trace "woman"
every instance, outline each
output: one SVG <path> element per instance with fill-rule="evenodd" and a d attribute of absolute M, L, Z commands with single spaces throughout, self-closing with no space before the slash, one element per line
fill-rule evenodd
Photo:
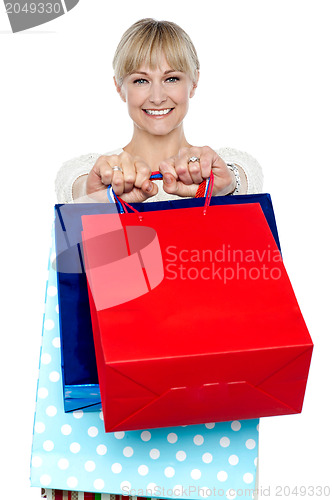
<path fill-rule="evenodd" d="M 105 190 L 110 183 L 116 194 L 129 203 L 195 196 L 199 184 L 209 177 L 212 169 L 215 177 L 213 195 L 220 195 L 256 193 L 261 191 L 263 178 L 259 164 L 248 154 L 228 148 L 215 151 L 209 147 L 194 147 L 187 140 L 184 133 L 183 120 L 188 110 L 190 98 L 194 96 L 199 77 L 199 63 L 195 49 L 188 35 L 176 24 L 169 22 L 159 22 L 152 19 L 142 19 L 132 26 L 124 33 L 113 59 L 114 81 L 118 94 L 127 105 L 134 129 L 131 141 L 123 148 L 101 156 L 93 154 L 80 157 L 65 163 L 56 177 L 56 190 L 59 202 L 66 203 L 97 192 L 99 201 L 107 201 Z M 159 170 L 163 175 L 163 181 L 149 181 L 151 171 Z"/>
<path fill-rule="evenodd" d="M 126 146 L 105 155 L 90 154 L 66 162 L 59 171 L 56 180 L 56 190 L 59 203 L 86 201 L 86 195 L 94 200 L 107 202 L 106 187 L 111 184 L 115 193 L 128 203 L 163 200 L 181 197 L 194 197 L 200 184 L 214 172 L 214 195 L 224 195 L 254 193 L 261 192 L 263 179 L 260 166 L 255 159 L 245 153 L 228 148 L 215 151 L 208 146 L 197 147 L 190 144 L 184 135 L 183 121 L 187 113 L 190 99 L 194 96 L 199 78 L 199 63 L 195 49 L 188 35 L 176 24 L 164 21 L 160 22 L 150 19 L 144 19 L 137 22 L 125 32 L 117 48 L 113 62 L 115 87 L 120 97 L 127 105 L 129 114 L 133 122 L 133 136 Z M 163 174 L 163 180 L 153 182 L 149 180 L 152 171 L 157 170 Z M 47 490 L 47 498 L 60 498 L 60 492 Z"/>

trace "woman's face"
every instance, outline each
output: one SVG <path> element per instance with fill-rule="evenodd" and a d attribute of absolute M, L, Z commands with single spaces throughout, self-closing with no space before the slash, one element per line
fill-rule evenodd
<path fill-rule="evenodd" d="M 146 65 L 141 66 L 135 73 L 126 76 L 121 87 L 117 85 L 117 89 L 122 98 L 127 104 L 129 114 L 135 125 L 140 129 L 152 135 L 167 135 L 182 124 L 183 119 L 187 113 L 189 105 L 189 99 L 194 95 L 196 84 L 191 79 L 188 74 L 172 69 L 163 56 L 159 68 L 152 70 Z"/>

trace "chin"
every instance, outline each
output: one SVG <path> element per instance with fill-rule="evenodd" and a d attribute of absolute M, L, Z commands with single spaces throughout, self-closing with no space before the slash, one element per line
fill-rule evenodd
<path fill-rule="evenodd" d="M 158 136 L 160 137 L 169 135 L 173 130 L 173 129 L 166 132 L 160 131 L 158 131 L 150 132 L 151 135 Z"/>
<path fill-rule="evenodd" d="M 166 136 L 177 130 L 180 126 L 182 122 L 174 124 L 168 124 L 168 127 L 166 124 L 158 123 L 155 126 L 151 127 L 146 127 L 145 130 L 152 135 L 161 136 Z"/>
<path fill-rule="evenodd" d="M 145 128 L 145 127 L 141 129 L 153 136 L 166 136 L 173 132 L 174 128 L 169 128 L 165 129 L 161 128 L 160 129 L 156 128 Z"/>

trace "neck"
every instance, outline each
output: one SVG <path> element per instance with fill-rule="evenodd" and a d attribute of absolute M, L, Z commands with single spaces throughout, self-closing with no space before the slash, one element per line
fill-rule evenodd
<path fill-rule="evenodd" d="M 148 134 L 144 131 L 135 127 L 133 136 L 130 142 L 123 149 L 133 156 L 138 156 L 144 160 L 150 167 L 154 171 L 159 169 L 160 163 L 168 158 L 177 154 L 182 147 L 188 147 L 190 146 L 185 137 L 183 127 L 181 126 L 174 130 L 166 136 L 161 136 Z"/>

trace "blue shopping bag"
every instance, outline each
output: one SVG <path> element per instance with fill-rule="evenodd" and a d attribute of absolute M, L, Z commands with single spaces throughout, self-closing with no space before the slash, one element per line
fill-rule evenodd
<path fill-rule="evenodd" d="M 101 404 L 95 356 L 86 278 L 84 267 L 81 235 L 82 229 L 81 217 L 85 215 L 117 213 L 116 204 L 82 204 L 56 205 L 55 236 L 57 260 L 57 274 L 59 301 L 61 345 L 61 356 L 63 383 L 64 405 L 65 411 L 71 411 L 82 409 L 95 411 L 101 408 Z M 211 206 L 217 205 L 260 204 L 275 240 L 280 250 L 278 234 L 270 194 L 256 194 L 250 195 L 215 197 L 211 198 Z M 204 199 L 193 198 L 156 202 L 133 204 L 134 208 L 142 213 L 151 211 L 168 210 L 203 206 Z"/>

